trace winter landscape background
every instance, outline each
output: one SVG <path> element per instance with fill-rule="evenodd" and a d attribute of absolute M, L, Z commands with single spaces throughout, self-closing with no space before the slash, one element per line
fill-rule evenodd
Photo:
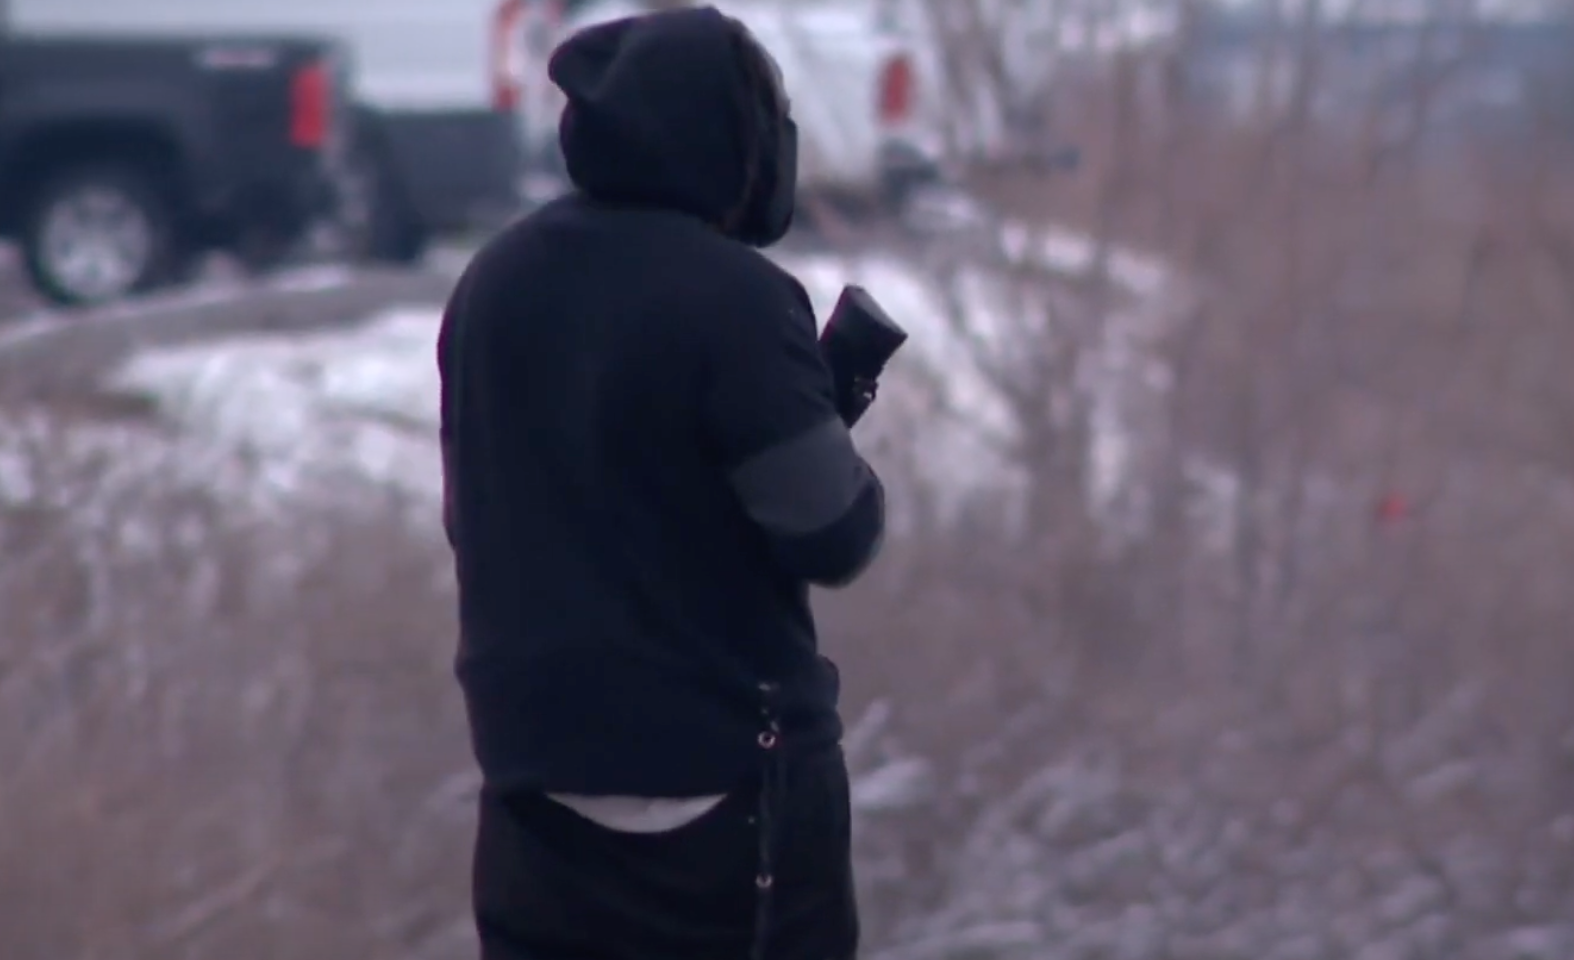
<path fill-rule="evenodd" d="M 1574 34 L 1557 10 L 1530 13 L 1441 3 L 1278 6 L 1250 15 L 1188 3 L 931 0 L 926 29 L 939 123 L 965 185 L 964 217 L 938 233 L 820 214 L 777 254 L 826 309 L 844 282 L 863 282 L 915 334 L 860 435 L 885 475 L 899 526 L 879 567 L 853 589 L 820 597 L 825 639 L 846 680 L 868 958 L 899 960 L 1569 960 L 1574 941 L 1574 380 Z M 10 292 L 0 335 L 0 956 L 7 960 L 452 959 L 474 955 L 465 899 L 475 779 L 452 673 L 452 580 L 439 526 L 434 343 L 437 310 L 468 251 L 454 247 L 407 275 L 314 266 L 262 280 L 213 278 L 190 291 L 81 316 L 44 314 Z M 1071 143 L 1083 154 L 1075 173 L 1037 162 L 1035 150 Z"/>

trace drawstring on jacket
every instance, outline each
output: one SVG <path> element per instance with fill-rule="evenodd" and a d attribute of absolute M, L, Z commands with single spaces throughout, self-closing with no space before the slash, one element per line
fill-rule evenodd
<path fill-rule="evenodd" d="M 780 717 L 776 701 L 780 688 L 776 683 L 760 683 L 762 727 L 756 741 L 761 751 L 761 778 L 757 813 L 758 855 L 756 879 L 756 915 L 751 960 L 764 960 L 770 932 L 772 898 L 774 882 L 775 811 L 783 796 L 783 768 Z"/>

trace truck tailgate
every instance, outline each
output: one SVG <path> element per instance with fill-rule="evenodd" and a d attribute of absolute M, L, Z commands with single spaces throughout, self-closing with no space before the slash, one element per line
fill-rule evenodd
<path fill-rule="evenodd" d="M 903 83 L 913 84 L 916 63 L 905 39 L 882 28 L 873 4 L 835 0 L 712 0 L 717 8 L 747 25 L 779 61 L 800 133 L 800 181 L 807 186 L 858 189 L 874 186 L 879 180 L 882 148 L 894 138 L 918 139 L 915 89 L 905 90 L 900 111 L 884 111 L 882 102 L 893 68 L 900 63 L 906 72 Z M 531 98 L 524 108 L 525 127 L 536 140 L 552 138 L 563 98 L 545 79 L 546 49 L 526 50 L 531 78 L 526 88 Z M 649 7 L 638 0 L 593 0 L 569 15 L 561 35 L 597 22 L 646 11 Z"/>
<path fill-rule="evenodd" d="M 880 116 L 881 79 L 890 62 L 904 51 L 901 42 L 876 30 L 869 16 L 859 5 L 848 7 L 823 3 L 783 3 L 764 0 L 734 0 L 723 5 L 724 11 L 747 25 L 779 61 L 800 130 L 801 165 L 805 182 L 852 187 L 873 181 L 881 146 L 891 132 Z"/>

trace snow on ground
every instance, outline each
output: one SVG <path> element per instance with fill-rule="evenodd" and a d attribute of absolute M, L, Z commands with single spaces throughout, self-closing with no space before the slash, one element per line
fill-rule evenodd
<path fill-rule="evenodd" d="M 226 501 L 272 516 L 307 495 L 315 502 L 365 504 L 368 488 L 412 504 L 429 502 L 440 495 L 436 438 L 438 398 L 434 345 L 439 316 L 435 305 L 390 309 L 356 326 L 306 334 L 262 334 L 143 351 L 131 357 L 104 385 L 113 394 L 150 399 L 173 430 L 155 420 L 70 428 L 69 457 L 98 457 L 114 464 L 99 480 L 109 484 L 154 470 L 171 479 L 220 489 Z M 1013 428 L 1007 407 L 979 366 L 934 283 L 916 265 L 890 254 L 874 252 L 862 255 L 796 254 L 781 258 L 804 282 L 821 317 L 826 317 L 845 283 L 865 285 L 913 334 L 908 348 L 889 372 L 877 411 L 863 428 L 875 443 L 921 442 L 920 477 L 939 492 L 961 494 L 1009 491 L 1014 481 L 993 439 L 1009 438 Z M 0 422 L 0 501 L 37 495 L 20 477 L 16 451 L 44 427 Z M 1011 328 L 986 284 L 973 283 L 962 308 L 970 327 L 996 336 Z M 1160 266 L 1126 255 L 1110 264 L 1111 277 L 1150 298 L 1164 289 Z M 1057 233 L 1044 241 L 1043 254 L 1063 269 L 1083 269 L 1094 259 L 1091 245 Z M 1105 446 L 1122 443 L 1115 423 Z"/>
<path fill-rule="evenodd" d="M 441 494 L 435 441 L 438 394 L 434 348 L 437 314 L 431 307 L 394 308 L 355 328 L 288 337 L 259 335 L 139 353 L 113 375 L 108 385 L 114 391 L 150 397 L 189 434 L 204 437 L 234 460 L 254 464 L 254 476 L 241 479 L 260 505 L 308 493 L 323 495 L 353 479 L 369 480 L 382 489 L 416 498 L 436 498 Z"/>

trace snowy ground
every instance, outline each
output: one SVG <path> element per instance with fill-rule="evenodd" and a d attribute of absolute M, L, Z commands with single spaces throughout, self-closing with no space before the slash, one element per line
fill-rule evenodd
<path fill-rule="evenodd" d="M 435 439 L 438 390 L 433 353 L 438 309 L 430 302 L 387 308 L 352 326 L 315 332 L 259 333 L 133 351 L 104 377 L 99 389 L 109 397 L 152 401 L 159 418 L 71 424 L 63 449 L 113 455 L 116 473 L 158 471 L 173 480 L 221 487 L 228 500 L 272 515 L 302 496 L 363 502 L 367 485 L 413 503 L 429 503 L 439 492 Z M 909 348 L 893 367 L 869 429 L 874 445 L 919 439 L 926 453 L 918 468 L 939 489 L 962 494 L 1009 488 L 1012 478 L 992 441 L 1009 437 L 1013 429 L 1006 406 L 978 364 L 970 333 L 998 340 L 1011 334 L 1017 324 L 1001 314 L 999 298 L 985 283 L 960 284 L 967 302 L 949 305 L 918 265 L 893 254 L 873 252 L 851 256 L 816 253 L 783 254 L 783 262 L 802 279 L 823 318 L 846 283 L 865 285 L 913 334 Z M 36 451 L 40 432 L 61 429 L 36 415 L 0 425 L 0 458 L 10 447 L 10 469 L 0 467 L 0 498 L 28 497 L 29 485 L 19 481 L 18 445 Z M 1085 240 L 1057 233 L 1032 237 L 1019 230 L 1007 242 L 1074 274 L 1089 268 L 1093 253 Z M 1113 279 L 1158 311 L 1167 283 L 1160 266 L 1124 253 L 1108 265 Z M 49 334 L 55 322 L 46 318 L 0 333 L 0 354 L 10 345 Z M 321 271 L 280 279 L 281 284 L 332 286 L 345 278 Z M 1111 463 L 1118 459 L 1123 440 L 1114 422 L 1104 443 Z M 433 269 L 453 275 L 463 263 L 462 254 L 436 258 Z M 1112 382 L 1130 374 L 1117 349 L 1110 351 Z M 223 298 L 224 290 L 202 290 L 185 298 Z M 158 305 L 138 304 L 132 311 L 157 310 Z"/>

